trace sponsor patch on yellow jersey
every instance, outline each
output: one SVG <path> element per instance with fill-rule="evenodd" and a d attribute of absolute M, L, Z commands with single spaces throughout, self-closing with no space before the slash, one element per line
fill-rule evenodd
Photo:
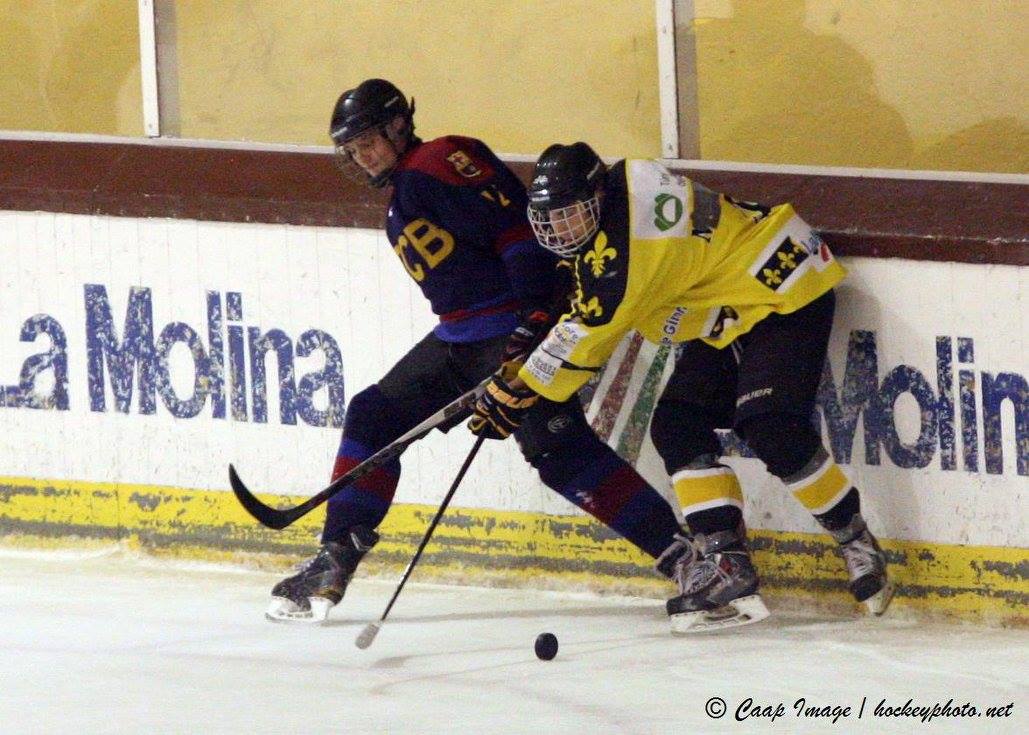
<path fill-rule="evenodd" d="M 634 189 L 645 194 L 630 200 L 633 211 L 630 217 L 633 227 L 632 237 L 636 239 L 681 238 L 688 235 L 690 215 L 693 209 L 692 190 L 686 178 L 670 172 L 655 161 L 637 160 L 630 162 L 630 174 L 634 180 Z"/>

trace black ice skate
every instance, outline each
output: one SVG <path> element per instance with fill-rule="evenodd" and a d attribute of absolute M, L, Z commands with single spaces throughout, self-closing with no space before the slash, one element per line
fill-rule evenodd
<path fill-rule="evenodd" d="M 673 633 L 690 633 L 737 626 L 757 622 L 770 615 L 758 592 L 758 579 L 743 538 L 734 531 L 722 531 L 706 535 L 697 535 L 694 540 L 698 555 L 695 561 L 683 556 L 687 563 L 680 565 L 676 578 L 682 594 L 668 601 L 666 605 Z"/>
<path fill-rule="evenodd" d="M 379 536 L 375 531 L 360 526 L 351 528 L 346 537 L 338 542 L 325 543 L 316 555 L 302 564 L 296 574 L 278 583 L 272 590 L 273 600 L 265 614 L 268 619 L 277 622 L 322 623 L 327 617 L 330 609 L 340 602 L 358 564 L 363 557 L 379 540 Z"/>
<path fill-rule="evenodd" d="M 888 607 L 894 593 L 894 589 L 887 576 L 885 555 L 873 535 L 869 532 L 863 517 L 859 513 L 854 515 L 846 527 L 829 532 L 840 545 L 840 550 L 846 563 L 850 579 L 849 589 L 858 602 L 862 602 L 873 615 L 882 615 Z"/>

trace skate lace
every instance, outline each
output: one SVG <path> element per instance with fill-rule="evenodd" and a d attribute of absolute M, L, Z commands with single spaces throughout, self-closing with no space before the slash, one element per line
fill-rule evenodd
<path fill-rule="evenodd" d="M 677 537 L 681 545 L 672 552 L 678 555 L 672 574 L 673 578 L 679 585 L 681 590 L 687 588 L 688 580 L 700 559 L 700 554 L 696 542 L 691 538 Z"/>
<path fill-rule="evenodd" d="M 297 574 L 305 572 L 312 568 L 316 562 L 318 562 L 321 558 L 329 553 L 326 548 L 320 550 L 313 556 L 301 562 L 294 567 L 294 570 Z"/>
<path fill-rule="evenodd" d="M 720 583 L 725 584 L 731 581 L 731 575 L 719 564 L 723 554 L 716 554 L 701 558 L 690 566 L 683 587 L 684 592 L 688 594 L 692 591 L 698 590 L 708 585 L 713 578 L 717 578 Z"/>
<path fill-rule="evenodd" d="M 847 567 L 852 579 L 857 579 L 868 574 L 877 572 L 879 564 L 878 554 L 871 542 L 863 535 L 841 546 L 841 550 Z"/>

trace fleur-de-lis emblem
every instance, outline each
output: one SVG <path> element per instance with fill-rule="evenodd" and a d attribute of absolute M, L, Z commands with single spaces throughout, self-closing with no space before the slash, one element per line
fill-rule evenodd
<path fill-rule="evenodd" d="M 796 256 L 792 253 L 784 253 L 780 252 L 776 254 L 780 262 L 781 266 L 792 270 L 797 268 Z"/>
<path fill-rule="evenodd" d="M 780 276 L 780 271 L 767 268 L 764 268 L 762 272 L 766 284 L 771 285 L 769 286 L 782 284 L 783 280 Z"/>
<path fill-rule="evenodd" d="M 597 236 L 592 250 L 591 250 L 584 255 L 584 262 L 591 265 L 591 270 L 594 277 L 599 277 L 604 273 L 606 261 L 617 257 L 617 251 L 613 248 L 607 246 L 608 239 L 605 232 L 600 232 Z"/>
<path fill-rule="evenodd" d="M 594 296 L 585 302 L 580 301 L 579 311 L 585 316 L 592 316 L 599 317 L 603 314 L 603 310 L 600 305 L 598 297 Z"/>

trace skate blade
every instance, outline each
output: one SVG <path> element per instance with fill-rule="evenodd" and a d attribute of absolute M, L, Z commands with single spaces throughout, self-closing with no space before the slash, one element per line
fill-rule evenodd
<path fill-rule="evenodd" d="M 761 621 L 769 616 L 769 612 L 759 595 L 755 594 L 739 598 L 724 606 L 715 610 L 680 613 L 670 616 L 672 633 L 677 635 L 703 632 L 741 626 Z"/>
<path fill-rule="evenodd" d="M 275 597 L 265 613 L 265 618 L 271 622 L 293 624 L 321 624 L 325 622 L 334 603 L 327 599 L 318 597 L 309 597 L 310 608 L 306 610 L 300 608 L 292 601 Z"/>
<path fill-rule="evenodd" d="M 876 616 L 880 616 L 885 613 L 894 595 L 895 589 L 892 583 L 888 581 L 877 593 L 864 600 L 864 604 L 870 613 Z"/>

